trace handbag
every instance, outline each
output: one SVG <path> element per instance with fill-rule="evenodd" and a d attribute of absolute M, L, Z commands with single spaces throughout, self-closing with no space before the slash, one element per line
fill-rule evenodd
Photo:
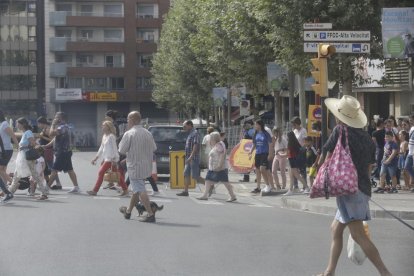
<path fill-rule="evenodd" d="M 33 160 L 37 160 L 41 156 L 39 152 L 36 148 L 32 147 L 31 147 L 25 152 L 25 156 L 26 160 L 33 161 Z"/>
<path fill-rule="evenodd" d="M 120 174 L 116 169 L 115 171 L 114 166 L 112 166 L 104 175 L 104 180 L 110 183 L 118 183 L 120 178 Z"/>
<path fill-rule="evenodd" d="M 330 159 L 325 161 L 318 171 L 313 185 L 311 189 L 310 198 L 324 197 L 327 199 L 331 196 L 337 196 L 355 194 L 358 190 L 358 178 L 357 171 L 351 157 L 350 148 L 349 150 L 348 133 L 347 128 L 340 126 L 340 134 L 334 151 Z M 342 136 L 345 132 L 346 141 L 346 145 L 342 146 Z"/>

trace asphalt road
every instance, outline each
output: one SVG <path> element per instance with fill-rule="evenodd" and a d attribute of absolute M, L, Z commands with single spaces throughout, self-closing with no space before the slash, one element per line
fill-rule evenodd
<path fill-rule="evenodd" d="M 324 270 L 328 257 L 330 241 L 329 226 L 333 217 L 282 209 L 270 199 L 241 194 L 237 203 L 225 203 L 226 196 L 220 187 L 211 201 L 199 202 L 195 198 L 200 192 L 194 191 L 188 199 L 175 197 L 176 191 L 167 190 L 160 184 L 161 194 L 151 199 L 166 207 L 157 214 L 157 224 L 147 224 L 139 222 L 135 211 L 131 220 L 125 220 L 118 210 L 119 206 L 128 204 L 130 198 L 119 198 L 114 190 L 101 190 L 97 197 L 85 196 L 85 191 L 92 188 L 98 168 L 88 164 L 94 153 L 74 153 L 74 165 L 83 194 L 71 195 L 63 191 L 53 192 L 47 202 L 38 202 L 26 196 L 24 192 L 19 192 L 14 200 L 8 204 L 0 206 L 1 229 L 0 250 L 0 275 L 72 275 L 303 275 L 312 275 Z M 389 268 L 395 275 L 414 276 L 414 233 L 396 221 L 388 219 L 375 219 L 369 223 L 372 237 Z M 374 267 L 368 260 L 361 266 L 354 265 L 346 256 L 346 245 L 336 275 L 378 275 Z M 70 183 L 66 175 L 61 177 L 65 186 L 69 187 Z"/>

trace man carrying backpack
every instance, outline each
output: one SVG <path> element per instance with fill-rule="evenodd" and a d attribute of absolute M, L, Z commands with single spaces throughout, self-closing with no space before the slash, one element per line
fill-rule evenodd
<path fill-rule="evenodd" d="M 77 180 L 77 176 L 73 169 L 71 158 L 72 157 L 71 136 L 70 128 L 67 122 L 67 115 L 63 112 L 57 112 L 51 126 L 50 131 L 50 137 L 54 137 L 51 143 L 43 147 L 47 148 L 53 144 L 53 148 L 55 156 L 55 159 L 52 167 L 52 171 L 49 180 L 49 185 L 51 185 L 55 179 L 58 172 L 62 171 L 69 174 L 71 180 L 74 186 L 68 193 L 79 193 L 80 191 Z M 61 189 L 61 187 L 51 186 L 51 189 Z"/>

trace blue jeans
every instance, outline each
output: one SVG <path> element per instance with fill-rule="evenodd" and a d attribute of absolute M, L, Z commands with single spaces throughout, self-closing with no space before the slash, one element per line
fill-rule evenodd
<path fill-rule="evenodd" d="M 414 164 L 413 159 L 413 155 L 408 155 L 405 161 L 405 169 L 410 175 L 410 176 L 414 178 L 414 167 L 413 169 Z"/>

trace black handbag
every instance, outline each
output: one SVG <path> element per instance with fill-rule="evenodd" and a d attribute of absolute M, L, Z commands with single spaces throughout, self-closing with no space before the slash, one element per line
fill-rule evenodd
<path fill-rule="evenodd" d="M 41 156 L 39 152 L 36 148 L 31 147 L 30 149 L 25 152 L 25 154 L 26 160 L 33 161 L 33 160 L 37 160 Z"/>

